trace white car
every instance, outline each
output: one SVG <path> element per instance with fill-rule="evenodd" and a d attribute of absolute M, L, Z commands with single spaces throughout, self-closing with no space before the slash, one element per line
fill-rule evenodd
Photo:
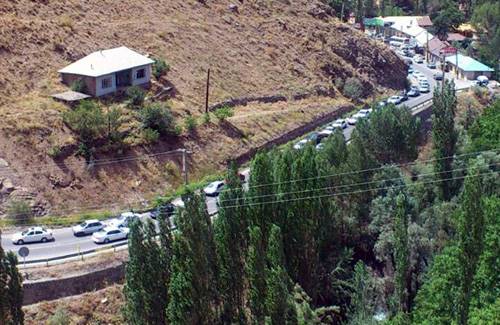
<path fill-rule="evenodd" d="M 413 75 L 413 76 L 417 78 L 425 75 L 422 74 L 424 73 L 419 72 L 421 71 L 414 70 Z"/>
<path fill-rule="evenodd" d="M 203 189 L 205 195 L 210 196 L 218 196 L 220 193 L 225 184 L 223 181 L 215 181 L 211 183 Z"/>
<path fill-rule="evenodd" d="M 338 119 L 330 125 L 334 128 L 338 128 L 343 129 L 347 128 L 347 124 L 345 120 L 343 119 Z"/>
<path fill-rule="evenodd" d="M 32 227 L 25 231 L 16 233 L 11 238 L 13 244 L 22 245 L 25 243 L 44 242 L 51 241 L 54 239 L 53 235 L 52 230 L 39 227 Z"/>
<path fill-rule="evenodd" d="M 128 237 L 129 232 L 129 228 L 125 227 L 120 228 L 114 227 L 107 227 L 95 233 L 92 236 L 92 240 L 96 243 L 98 244 L 105 243 L 105 244 L 113 241 L 127 239 Z"/>
<path fill-rule="evenodd" d="M 430 89 L 428 85 L 420 85 L 419 90 L 420 93 L 426 93 L 430 92 Z"/>
<path fill-rule="evenodd" d="M 322 150 L 324 147 L 324 143 L 320 143 L 315 146 L 316 150 Z"/>
<path fill-rule="evenodd" d="M 88 235 L 101 230 L 103 229 L 105 225 L 101 222 L 97 220 L 87 220 L 76 226 L 72 227 L 73 235 L 78 236 Z"/>
<path fill-rule="evenodd" d="M 363 118 L 368 117 L 372 110 L 373 109 L 363 109 L 349 118 L 347 120 L 348 123 L 352 125 L 356 124 L 358 120 Z"/>
<path fill-rule="evenodd" d="M 396 105 L 400 103 L 401 103 L 402 99 L 400 96 L 390 96 L 392 97 L 388 98 L 387 102 Z"/>
<path fill-rule="evenodd" d="M 416 63 L 423 63 L 424 61 L 423 62 L 423 57 L 419 56 L 421 55 L 416 55 L 413 57 L 413 61 Z"/>
<path fill-rule="evenodd" d="M 131 222 L 139 217 L 139 215 L 135 213 L 131 212 L 124 212 L 118 217 L 114 219 L 113 219 L 109 222 L 109 226 L 118 228 L 125 227 L 130 227 Z"/>
<path fill-rule="evenodd" d="M 305 147 L 308 142 L 308 140 L 307 139 L 303 139 L 296 143 L 293 147 L 294 149 L 299 150 Z"/>

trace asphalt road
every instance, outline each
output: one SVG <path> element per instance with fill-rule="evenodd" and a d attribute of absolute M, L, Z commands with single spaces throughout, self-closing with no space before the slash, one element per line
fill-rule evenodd
<path fill-rule="evenodd" d="M 47 259 L 57 257 L 97 248 L 110 246 L 114 243 L 106 244 L 96 244 L 91 240 L 91 236 L 81 237 L 75 237 L 72 232 L 71 228 L 66 228 L 54 229 L 53 234 L 55 239 L 53 242 L 25 244 L 31 252 L 25 261 Z M 436 83 L 433 77 L 433 73 L 437 70 L 430 70 L 423 64 L 413 64 L 413 68 L 423 73 L 428 79 L 431 87 L 431 92 L 427 94 L 423 94 L 415 98 L 411 98 L 399 106 L 405 105 L 409 107 L 413 107 L 418 105 L 431 98 L 432 98 L 432 91 Z M 14 245 L 11 240 L 12 234 L 7 232 L 2 235 L 2 245 L 5 250 L 17 252 L 20 246 Z M 207 209 L 211 215 L 217 211 L 217 199 L 213 197 L 207 197 Z M 354 126 L 349 125 L 343 132 L 347 142 L 350 139 Z M 149 218 L 145 214 L 142 218 Z M 245 172 L 248 173 L 247 169 Z"/>

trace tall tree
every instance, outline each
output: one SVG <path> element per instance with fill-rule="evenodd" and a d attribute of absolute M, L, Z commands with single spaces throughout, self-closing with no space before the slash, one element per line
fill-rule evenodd
<path fill-rule="evenodd" d="M 231 164 L 227 176 L 227 187 L 220 195 L 220 204 L 217 218 L 214 224 L 215 237 L 217 254 L 219 261 L 221 285 L 221 293 L 224 303 L 223 322 L 236 323 L 238 320 L 245 321 L 244 304 L 244 281 L 245 275 L 244 264 L 244 260 L 246 248 L 246 234 L 247 229 L 244 210 L 243 193 L 240 181 L 237 174 L 237 170 L 235 165 Z"/>
<path fill-rule="evenodd" d="M 355 265 L 354 270 L 354 274 L 351 283 L 352 290 L 351 297 L 351 310 L 349 314 L 349 324 L 354 325 L 375 324 L 376 322 L 373 318 L 375 302 L 375 298 L 373 288 L 373 281 L 367 267 L 362 261 L 358 261 Z"/>
<path fill-rule="evenodd" d="M 282 243 L 281 229 L 276 225 L 272 225 L 270 229 L 270 234 L 268 242 L 267 258 L 268 264 L 266 275 L 266 281 L 267 291 L 265 305 L 266 305 L 267 315 L 270 317 L 272 324 L 277 325 L 282 324 L 286 324 L 286 319 L 288 315 L 289 303 L 289 286 L 291 286 L 289 282 L 288 276 L 284 268 L 284 253 Z"/>
<path fill-rule="evenodd" d="M 434 169 L 440 182 L 438 184 L 438 192 L 440 199 L 448 201 L 454 194 L 453 188 L 452 171 L 453 157 L 455 153 L 457 140 L 458 136 L 454 124 L 454 118 L 457 104 L 455 92 L 455 86 L 454 82 L 444 81 L 443 89 L 436 87 L 433 98 L 432 135 L 435 162 Z"/>
<path fill-rule="evenodd" d="M 500 3 L 497 1 L 484 1 L 482 4 L 478 4 L 474 10 L 473 15 L 471 20 L 478 33 L 479 39 L 479 52 L 481 59 L 495 69 L 497 78 L 500 72 L 498 64 L 500 57 L 500 51 L 498 50 L 500 47 Z"/>
<path fill-rule="evenodd" d="M 461 290 L 459 298 L 459 324 L 467 325 L 470 302 L 472 293 L 472 284 L 482 250 L 485 225 L 482 198 L 482 184 L 479 171 L 474 165 L 469 170 L 469 178 L 465 179 L 464 190 L 462 197 L 462 206 L 458 224 L 458 228 L 461 266 L 462 271 L 461 286 Z"/>
<path fill-rule="evenodd" d="M 399 194 L 396 200 L 396 207 L 394 219 L 394 244 L 395 266 L 395 279 L 396 295 L 398 302 L 398 312 L 406 312 L 409 310 L 408 301 L 408 282 L 409 260 L 408 233 L 408 216 L 406 204 L 406 199 L 404 194 Z"/>
<path fill-rule="evenodd" d="M 14 252 L 8 252 L 5 260 L 8 270 L 8 297 L 10 308 L 10 324 L 15 325 L 20 325 L 24 324 L 24 313 L 22 309 L 23 303 L 23 294 L 22 277 L 18 270 L 17 266 L 18 262 L 17 257 Z"/>
<path fill-rule="evenodd" d="M 249 295 L 248 300 L 252 321 L 255 324 L 263 324 L 265 317 L 266 286 L 265 261 L 265 251 L 263 243 L 262 233 L 259 227 L 254 226 L 249 229 L 249 243 L 246 268 L 249 285 Z"/>
<path fill-rule="evenodd" d="M 215 319 L 214 311 L 219 308 L 219 297 L 218 292 L 219 284 L 215 245 L 210 217 L 206 209 L 205 196 L 196 194 L 188 193 L 182 196 L 185 206 L 177 215 L 175 221 L 177 228 L 178 236 L 174 242 L 174 253 L 172 269 L 172 277 L 170 289 L 171 301 L 167 309 L 170 322 L 177 323 L 190 319 L 197 323 L 212 323 Z M 180 301 L 173 301 L 183 295 L 183 289 L 190 294 Z"/>
<path fill-rule="evenodd" d="M 1 230 L 0 233 L 0 323 L 3 324 L 7 323 L 8 312 L 9 306 L 9 302 L 7 298 L 8 296 L 7 292 L 8 272 L 5 262 L 5 253 L 1 244 Z"/>

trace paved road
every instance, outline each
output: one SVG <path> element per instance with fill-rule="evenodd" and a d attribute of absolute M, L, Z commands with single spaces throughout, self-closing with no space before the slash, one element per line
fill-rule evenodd
<path fill-rule="evenodd" d="M 27 244 L 30 250 L 30 254 L 26 260 L 39 260 L 57 257 L 97 248 L 111 246 L 112 244 L 99 245 L 94 243 L 89 236 L 85 237 L 75 237 L 72 232 L 71 228 L 53 229 L 55 241 L 44 243 L 39 243 Z M 431 70 L 422 64 L 413 64 L 414 69 L 418 70 L 424 74 L 428 79 L 432 90 L 435 85 L 435 81 L 432 76 L 435 70 Z M 415 98 L 411 98 L 403 104 L 409 107 L 414 107 L 431 98 L 433 93 L 427 93 Z M 17 251 L 20 247 L 12 244 L 11 239 L 12 233 L 4 233 L 2 237 L 2 245 L 5 250 Z M 212 197 L 207 197 L 207 204 L 208 211 L 211 215 L 217 211 L 217 199 Z M 354 126 L 349 126 L 344 131 L 344 135 L 347 141 L 350 139 Z M 142 218 L 149 218 L 145 214 Z M 248 176 L 249 170 L 245 170 Z"/>

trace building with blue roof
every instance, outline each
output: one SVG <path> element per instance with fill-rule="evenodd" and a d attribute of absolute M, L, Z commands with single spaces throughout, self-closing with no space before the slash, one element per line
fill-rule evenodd
<path fill-rule="evenodd" d="M 456 55 L 451 55 L 446 57 L 445 59 L 447 63 L 452 66 L 454 73 L 460 78 L 471 80 L 475 80 L 479 76 L 483 75 L 489 78 L 491 78 L 494 69 L 493 69 L 478 61 L 468 56 L 459 53 Z"/>

